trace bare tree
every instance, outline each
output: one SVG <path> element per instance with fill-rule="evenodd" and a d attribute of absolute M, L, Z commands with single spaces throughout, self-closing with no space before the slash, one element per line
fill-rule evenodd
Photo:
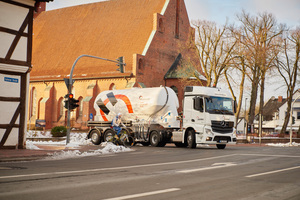
<path fill-rule="evenodd" d="M 278 71 L 283 79 L 287 87 L 287 113 L 285 117 L 284 123 L 281 130 L 280 135 L 283 137 L 289 122 L 291 107 L 293 96 L 295 90 L 297 79 L 297 74 L 299 73 L 300 51 L 300 27 L 299 27 L 295 29 L 297 30 L 290 31 L 287 33 L 287 37 L 282 39 L 282 44 L 283 48 L 279 55 L 276 56 L 276 64 Z"/>
<path fill-rule="evenodd" d="M 244 87 L 246 76 L 246 64 L 243 56 L 236 54 L 231 63 L 230 66 L 225 69 L 225 73 L 224 74 L 226 81 L 231 93 L 234 100 L 234 101 L 238 101 L 237 100 L 233 87 L 233 83 L 237 85 L 239 85 L 239 100 L 237 104 L 237 111 L 235 115 L 237 121 L 239 118 L 240 112 L 241 110 L 243 97 L 244 91 Z M 236 81 L 237 77 L 236 78 L 237 75 L 241 77 L 240 82 L 238 82 Z M 234 76 L 231 75 L 234 74 Z"/>
<path fill-rule="evenodd" d="M 199 20 L 193 22 L 198 34 L 195 41 L 195 45 L 197 49 L 200 58 L 200 62 L 205 74 L 205 76 L 207 79 L 207 86 L 212 86 L 216 87 L 220 78 L 224 73 L 230 61 L 231 57 L 231 53 L 236 43 L 234 39 L 230 36 L 229 31 L 226 23 L 224 26 L 220 27 L 217 26 L 216 23 L 208 21 Z"/>
<path fill-rule="evenodd" d="M 272 14 L 263 13 L 256 16 L 252 16 L 244 11 L 238 16 L 239 21 L 242 23 L 240 31 L 235 33 L 240 35 L 240 41 L 243 46 L 245 54 L 244 56 L 245 62 L 249 64 L 247 66 L 250 72 L 247 75 L 252 85 L 250 100 L 250 104 L 249 115 L 248 119 L 250 124 L 254 122 L 256 104 L 259 84 L 261 89 L 260 92 L 261 93 L 260 100 L 260 112 L 261 114 L 264 102 L 264 84 L 266 72 L 273 66 L 275 55 L 271 54 L 274 42 L 278 36 L 282 33 L 282 28 L 277 28 L 276 21 Z"/>

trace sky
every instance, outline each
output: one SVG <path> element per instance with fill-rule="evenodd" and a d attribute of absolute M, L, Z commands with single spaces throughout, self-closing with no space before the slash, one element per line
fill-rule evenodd
<path fill-rule="evenodd" d="M 236 15 L 240 13 L 244 9 L 248 13 L 254 15 L 265 12 L 272 13 L 277 19 L 278 23 L 283 23 L 288 25 L 286 26 L 293 28 L 300 25 L 300 0 L 185 0 L 187 10 L 190 20 L 205 20 L 214 21 L 220 25 L 224 25 L 227 19 L 230 24 L 234 23 L 237 24 L 237 19 Z M 271 79 L 267 80 L 267 85 L 265 91 L 265 102 L 273 96 L 277 97 L 280 96 L 286 97 L 286 88 L 282 86 L 280 77 L 274 77 Z M 88 3 L 91 3 L 103 1 L 104 0 L 54 0 L 53 2 L 47 3 L 46 9 L 51 10 L 60 8 Z M 245 97 L 249 99 L 250 95 L 250 91 L 245 93 Z"/>
<path fill-rule="evenodd" d="M 264 12 L 266 11 L 275 15 L 279 23 L 286 23 L 290 26 L 300 25 L 300 0 L 185 0 L 185 2 L 190 20 L 194 20 L 203 19 L 207 20 L 214 21 L 220 24 L 224 24 L 227 17 L 230 22 L 236 21 L 236 14 L 239 13 L 243 8 L 247 12 L 255 14 L 259 12 Z M 99 2 L 104 0 L 54 0 L 53 2 L 47 3 L 47 10 L 50 10 L 65 7 L 77 5 L 87 3 Z"/>

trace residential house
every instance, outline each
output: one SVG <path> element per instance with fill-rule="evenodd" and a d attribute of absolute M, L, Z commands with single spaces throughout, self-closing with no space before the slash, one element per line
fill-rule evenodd
<path fill-rule="evenodd" d="M 282 97 L 282 96 L 277 97 L 279 98 L 271 97 L 265 104 L 263 110 L 263 116 L 262 133 L 263 135 L 267 135 L 273 132 L 280 132 L 285 119 L 285 117 L 287 113 L 287 99 Z M 293 132 L 297 132 L 300 126 L 300 90 L 298 90 L 294 93 L 293 97 L 292 110 L 292 115 L 294 118 L 295 123 L 293 125 L 290 119 L 289 124 L 286 130 L 288 133 L 292 124 L 292 128 Z M 255 122 L 255 127 L 257 133 L 258 131 L 258 117 L 257 115 Z"/>

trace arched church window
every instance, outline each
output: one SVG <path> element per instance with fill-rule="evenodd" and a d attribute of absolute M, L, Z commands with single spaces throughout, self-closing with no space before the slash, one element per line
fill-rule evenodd
<path fill-rule="evenodd" d="M 109 90 L 115 90 L 116 88 L 116 87 L 114 83 L 111 83 L 109 87 Z"/>

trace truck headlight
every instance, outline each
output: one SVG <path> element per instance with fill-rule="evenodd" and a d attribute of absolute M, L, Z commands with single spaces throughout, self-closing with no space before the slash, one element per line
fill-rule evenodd
<path fill-rule="evenodd" d="M 212 131 L 210 130 L 212 129 L 205 129 L 205 133 L 208 135 L 213 135 Z"/>

